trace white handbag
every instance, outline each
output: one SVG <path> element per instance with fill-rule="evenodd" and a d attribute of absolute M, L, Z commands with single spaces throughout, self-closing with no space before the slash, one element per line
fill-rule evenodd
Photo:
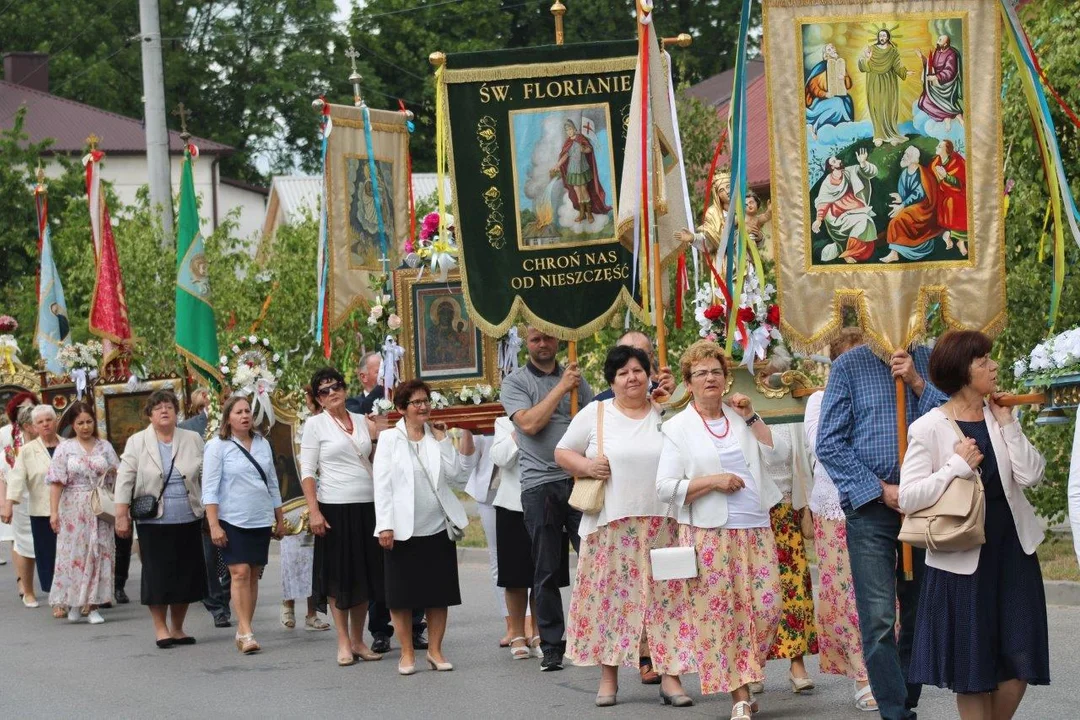
<path fill-rule="evenodd" d="M 695 546 L 678 546 L 650 549 L 651 573 L 654 581 L 680 580 L 696 578 L 698 574 L 698 567 Z M 680 482 L 676 484 L 668 504 L 666 516 L 672 518 L 675 500 Z M 690 526 L 693 527 L 693 513 L 691 504 L 689 511 Z"/>

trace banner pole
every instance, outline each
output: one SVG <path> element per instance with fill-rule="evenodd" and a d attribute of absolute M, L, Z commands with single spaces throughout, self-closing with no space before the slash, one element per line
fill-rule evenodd
<path fill-rule="evenodd" d="M 550 11 L 555 19 L 555 44 L 559 46 L 564 45 L 564 34 L 563 17 L 566 12 L 566 6 L 559 0 L 555 0 L 554 4 L 551 6 Z"/>
<path fill-rule="evenodd" d="M 570 398 L 570 412 L 571 418 L 577 414 L 579 402 L 579 396 L 577 386 L 571 391 Z M 576 341 L 568 341 L 568 364 L 576 364 L 578 360 Z"/>
<path fill-rule="evenodd" d="M 908 431 L 906 419 L 906 388 L 902 378 L 898 377 L 895 380 L 896 397 L 899 462 L 902 463 L 907 450 L 908 440 Z M 902 567 L 905 581 L 914 581 L 912 547 L 906 543 L 902 543 Z"/>

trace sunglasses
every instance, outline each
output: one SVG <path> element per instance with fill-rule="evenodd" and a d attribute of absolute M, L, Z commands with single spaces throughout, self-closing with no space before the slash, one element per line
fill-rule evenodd
<path fill-rule="evenodd" d="M 323 397 L 327 396 L 331 393 L 336 391 L 343 390 L 345 386 L 341 381 L 337 381 L 333 383 L 319 388 L 317 392 L 318 396 Z"/>

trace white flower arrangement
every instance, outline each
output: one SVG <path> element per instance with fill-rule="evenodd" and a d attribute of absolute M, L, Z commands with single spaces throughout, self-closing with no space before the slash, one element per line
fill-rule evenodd
<path fill-rule="evenodd" d="M 1080 373 L 1080 326 L 1065 331 L 1036 345 L 1026 357 L 1017 360 L 1014 364 L 1014 374 L 1017 379 L 1022 379 L 1032 384 L 1044 383 L 1054 378 L 1076 373 Z"/>
<path fill-rule="evenodd" d="M 433 391 L 430 396 L 432 410 L 440 410 L 449 407 L 451 404 L 450 400 L 437 391 Z"/>
<path fill-rule="evenodd" d="M 219 368 L 226 383 L 234 393 L 245 395 L 251 401 L 255 424 L 261 423 L 264 418 L 268 419 L 271 425 L 276 422 L 270 397 L 277 387 L 282 370 L 279 364 L 284 357 L 272 349 L 270 339 L 252 334 L 239 340 L 230 347 L 234 356 L 221 355 Z"/>
<path fill-rule="evenodd" d="M 389 414 L 390 412 L 394 411 L 395 407 L 394 403 L 390 400 L 386 398 L 377 398 L 373 404 L 373 408 L 376 413 L 381 416 Z"/>
<path fill-rule="evenodd" d="M 85 343 L 69 343 L 61 347 L 56 359 L 68 374 L 75 370 L 95 371 L 99 365 L 103 354 L 103 346 L 98 340 L 91 340 Z"/>
<path fill-rule="evenodd" d="M 464 404 L 470 404 L 478 405 L 484 402 L 493 400 L 496 392 L 492 386 L 484 384 L 479 384 L 470 388 L 468 385 L 463 386 L 457 394 L 457 398 Z"/>

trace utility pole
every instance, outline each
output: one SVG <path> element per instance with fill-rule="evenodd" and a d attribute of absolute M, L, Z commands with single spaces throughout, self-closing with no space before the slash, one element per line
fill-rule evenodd
<path fill-rule="evenodd" d="M 158 0 L 139 0 L 145 130 L 150 203 L 154 212 L 159 212 L 163 231 L 162 245 L 168 247 L 174 242 L 171 184 L 171 172 L 164 86 L 162 52 Z"/>

